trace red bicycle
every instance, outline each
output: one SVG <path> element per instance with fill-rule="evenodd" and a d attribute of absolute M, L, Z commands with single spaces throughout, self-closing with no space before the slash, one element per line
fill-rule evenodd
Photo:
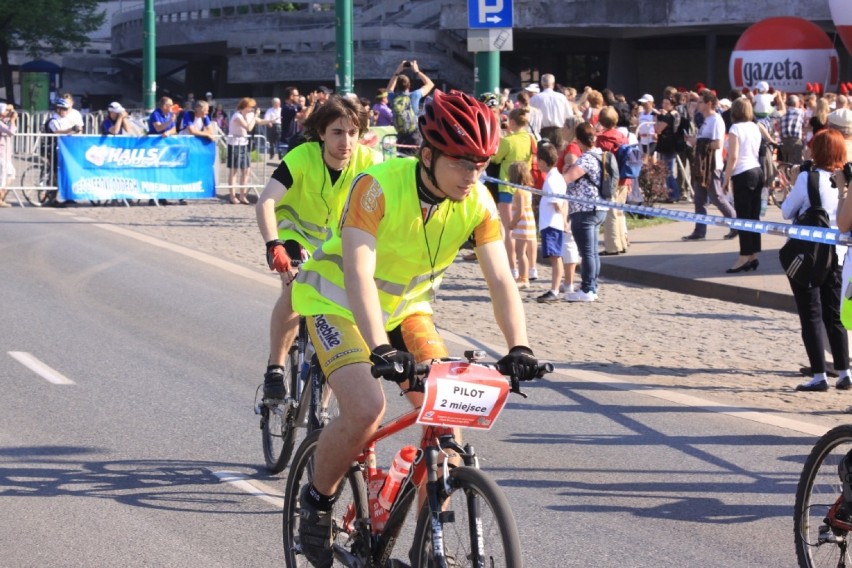
<path fill-rule="evenodd" d="M 421 502 L 408 559 L 413 567 L 440 567 L 489 566 L 521 567 L 523 563 L 517 526 L 506 496 L 494 481 L 480 469 L 476 452 L 470 444 L 460 445 L 454 433 L 454 428 L 490 429 L 503 408 L 510 391 L 523 396 L 517 378 L 503 376 L 491 365 L 478 362 L 485 352 L 467 351 L 464 360 L 448 359 L 417 367 L 424 378 L 410 390 L 424 390 L 424 404 L 381 426 L 358 455 L 339 487 L 333 511 L 333 553 L 336 564 L 349 567 L 406 567 L 408 563 L 392 556 L 411 507 Z M 302 554 L 298 533 L 300 488 L 310 481 L 314 467 L 314 456 L 321 429 L 308 435 L 294 455 L 285 491 L 283 518 L 283 536 L 286 564 L 291 568 L 310 565 Z M 378 498 L 386 478 L 385 472 L 376 467 L 376 445 L 381 441 L 416 424 L 427 427 L 412 465 L 387 509 L 383 508 Z M 539 366 L 539 377 L 554 370 L 550 362 Z M 380 376 L 383 370 L 374 368 L 374 375 Z"/>

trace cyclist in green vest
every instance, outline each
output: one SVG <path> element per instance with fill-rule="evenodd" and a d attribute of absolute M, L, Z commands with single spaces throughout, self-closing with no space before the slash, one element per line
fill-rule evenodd
<path fill-rule="evenodd" d="M 281 273 L 282 292 L 273 309 L 270 326 L 270 355 L 264 379 L 264 399 L 279 399 L 284 397 L 284 363 L 298 329 L 298 314 L 294 312 L 291 300 L 291 284 L 296 272 L 291 265 L 291 257 L 302 261 L 312 254 L 329 236 L 338 223 L 350 185 L 357 175 L 374 163 L 375 155 L 369 148 L 359 143 L 359 139 L 367 130 L 369 111 L 353 100 L 339 96 L 332 96 L 308 118 L 303 125 L 306 141 L 287 153 L 264 188 L 256 207 L 257 222 L 266 245 L 267 261 L 270 269 Z"/>
<path fill-rule="evenodd" d="M 371 365 L 396 365 L 397 373 L 387 378 L 405 386 L 413 377 L 416 363 L 447 356 L 447 350 L 432 321 L 430 304 L 444 274 L 470 235 L 474 235 L 477 255 L 495 308 L 495 318 L 511 350 L 497 363 L 500 371 L 528 381 L 536 376 L 538 363 L 528 344 L 524 311 L 502 240 L 501 225 L 493 197 L 478 180 L 498 146 L 500 137 L 498 120 L 486 106 L 464 93 L 436 91 L 417 122 L 423 140 L 418 157 L 396 158 L 372 167 L 354 181 L 339 228 L 301 268 L 292 296 L 295 310 L 308 317 L 308 329 L 322 368 L 339 402 L 340 416 L 323 429 L 317 450 L 313 481 L 301 491 L 299 532 L 302 551 L 314 567 L 332 566 L 330 511 L 338 484 L 361 447 L 379 425 L 386 405 L 382 387 L 371 375 Z M 423 397 L 415 394 L 411 397 L 416 405 Z"/>

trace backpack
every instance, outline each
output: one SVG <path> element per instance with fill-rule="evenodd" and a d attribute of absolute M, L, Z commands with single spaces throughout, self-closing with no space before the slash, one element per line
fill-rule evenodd
<path fill-rule="evenodd" d="M 397 134 L 410 134 L 416 131 L 417 127 L 417 116 L 411 104 L 411 99 L 409 95 L 403 94 L 398 94 L 393 98 L 392 108 L 393 124 Z"/>
<path fill-rule="evenodd" d="M 531 164 L 530 171 L 533 181 L 533 187 L 542 190 L 546 176 L 545 172 L 541 171 L 538 166 L 538 160 L 536 159 L 538 151 L 538 145 L 533 137 L 531 137 Z"/>
<path fill-rule="evenodd" d="M 604 151 L 601 158 L 595 157 L 601 164 L 601 180 L 598 188 L 599 198 L 610 201 L 615 193 L 619 178 L 619 167 L 614 153 L 608 151 Z"/>
<path fill-rule="evenodd" d="M 685 108 L 684 108 L 683 112 L 680 111 L 681 107 L 678 107 L 678 112 L 680 116 L 679 124 L 675 130 L 675 149 L 677 153 L 682 153 L 686 151 L 688 147 L 686 141 L 687 137 L 695 136 L 697 132 L 697 128 L 695 122 L 689 118 Z"/>
<path fill-rule="evenodd" d="M 837 265 L 837 258 L 834 245 L 818 243 L 794 238 L 790 238 L 779 251 L 779 257 L 782 267 L 790 280 L 801 286 L 809 288 L 821 286 L 834 271 Z M 811 206 L 796 218 L 795 225 L 799 225 L 826 229 L 830 227 L 829 213 L 822 207 L 819 191 L 819 173 L 814 171 L 808 171 L 808 194 Z"/>
<path fill-rule="evenodd" d="M 638 179 L 643 165 L 643 155 L 642 150 L 639 144 L 622 144 L 616 151 L 616 157 L 620 179 Z"/>

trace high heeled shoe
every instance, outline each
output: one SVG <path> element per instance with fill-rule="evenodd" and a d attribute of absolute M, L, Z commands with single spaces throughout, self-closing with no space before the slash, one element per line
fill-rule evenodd
<path fill-rule="evenodd" d="M 750 270 L 756 270 L 759 265 L 759 259 L 752 259 L 735 268 L 730 268 L 726 270 L 726 273 L 733 273 L 746 272 Z"/>

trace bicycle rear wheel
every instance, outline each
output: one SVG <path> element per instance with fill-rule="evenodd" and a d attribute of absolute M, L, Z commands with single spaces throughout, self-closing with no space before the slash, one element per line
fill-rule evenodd
<path fill-rule="evenodd" d="M 801 567 L 844 566 L 852 566 L 852 555 L 848 547 L 849 532 L 837 529 L 823 529 L 822 535 L 819 528 L 825 525 L 828 512 L 842 494 L 842 486 L 838 470 L 839 463 L 852 448 L 852 425 L 842 425 L 828 432 L 817 441 L 806 461 L 797 487 L 794 511 L 794 529 L 796 552 Z"/>
<path fill-rule="evenodd" d="M 261 426 L 264 457 L 267 469 L 273 473 L 278 473 L 284 470 L 290 458 L 295 444 L 297 402 L 292 398 L 298 390 L 299 372 L 297 365 L 297 348 L 292 346 L 286 358 L 284 368 L 285 398 L 278 404 L 262 404 L 261 413 Z"/>
<path fill-rule="evenodd" d="M 298 534 L 299 520 L 299 495 L 302 487 L 312 479 L 314 468 L 314 456 L 322 430 L 316 430 L 308 434 L 295 453 L 285 487 L 282 530 L 286 567 L 291 568 L 309 568 L 311 565 L 302 553 Z M 354 464 L 340 485 L 333 510 L 333 544 L 342 546 L 355 536 L 355 520 L 367 520 L 369 516 L 366 488 L 358 466 Z M 365 553 L 369 554 L 368 547 Z"/>
<path fill-rule="evenodd" d="M 20 183 L 22 187 L 30 187 L 21 191 L 29 204 L 38 208 L 44 205 L 50 205 L 56 198 L 57 190 L 45 189 L 33 189 L 48 187 L 50 184 L 50 173 L 43 165 L 37 164 L 33 164 L 24 170 L 22 174 Z"/>
<path fill-rule="evenodd" d="M 506 498 L 495 482 L 480 470 L 465 466 L 451 469 L 449 482 L 450 492 L 444 498 L 440 515 L 444 541 L 444 554 L 449 566 L 456 568 L 475 566 L 521 568 L 522 564 L 520 541 L 514 517 Z M 420 511 L 411 554 L 418 552 L 420 556 L 411 559 L 413 568 L 429 568 L 433 567 L 434 553 L 432 539 L 431 513 L 427 502 Z"/>

